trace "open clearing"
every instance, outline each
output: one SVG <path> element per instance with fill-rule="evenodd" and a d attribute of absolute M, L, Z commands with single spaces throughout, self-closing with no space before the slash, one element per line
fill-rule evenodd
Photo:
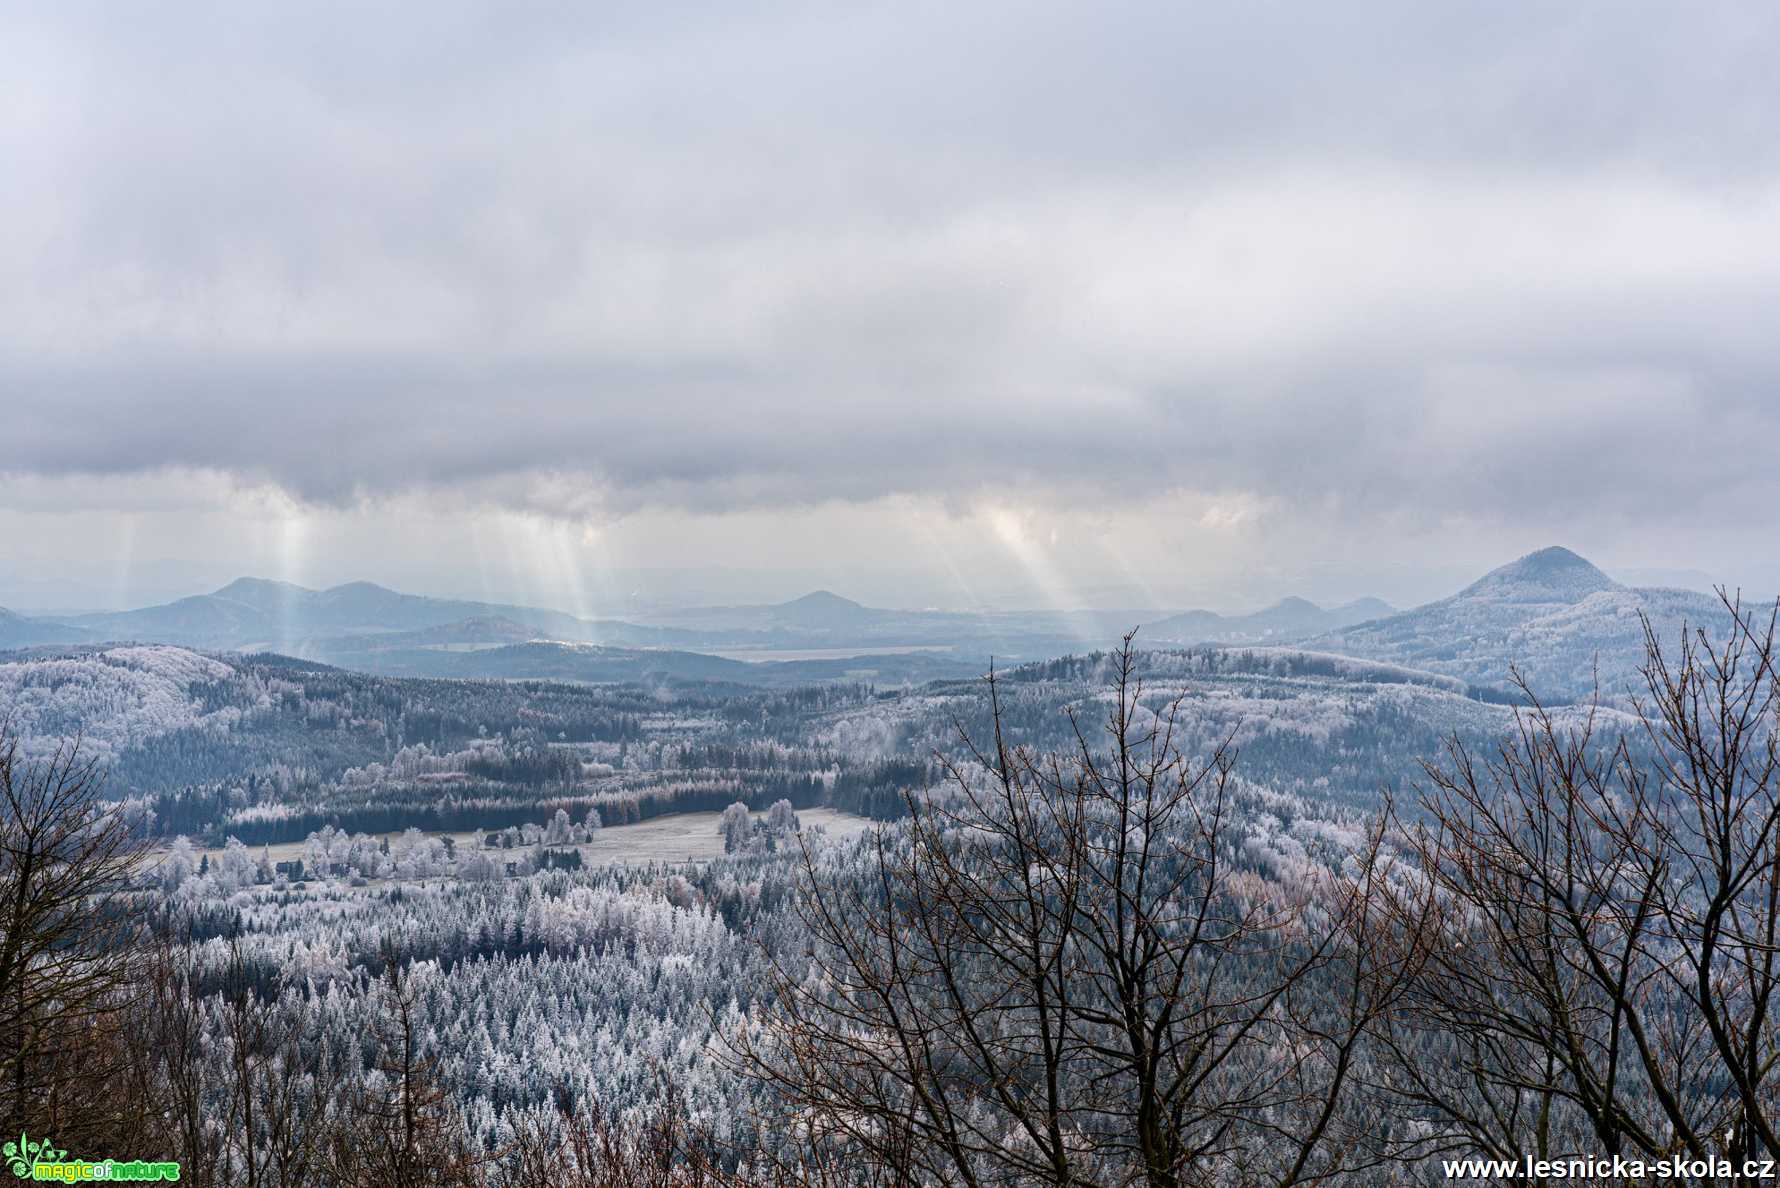
<path fill-rule="evenodd" d="M 551 849 L 579 849 L 587 866 L 660 862 L 703 861 L 723 855 L 723 842 L 718 830 L 719 812 L 667 814 L 634 824 L 607 827 L 599 830 L 592 841 L 575 847 L 558 846 Z M 797 812 L 803 830 L 821 827 L 831 838 L 848 839 L 868 831 L 876 823 L 869 819 L 820 807 Z M 304 842 L 286 842 L 269 846 L 272 862 L 285 862 L 304 856 Z M 474 834 L 470 832 L 426 833 L 426 837 L 450 837 L 457 846 L 469 846 Z M 213 863 L 221 856 L 221 849 L 195 850 L 194 854 L 208 854 Z M 493 851 L 515 857 L 524 852 L 524 846 L 510 851 Z M 250 847 L 256 858 L 264 847 Z M 393 842 L 400 834 L 386 834 Z"/>

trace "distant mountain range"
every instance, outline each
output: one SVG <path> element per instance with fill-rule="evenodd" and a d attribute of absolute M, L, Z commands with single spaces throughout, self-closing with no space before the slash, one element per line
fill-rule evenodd
<path fill-rule="evenodd" d="M 1332 608 L 1324 608 L 1303 598 L 1289 597 L 1263 610 L 1246 616 L 1223 616 L 1205 609 L 1186 612 L 1144 626 L 1140 637 L 1147 646 L 1170 641 L 1192 643 L 1210 642 L 1235 643 L 1288 642 L 1393 614 L 1395 608 L 1377 598 L 1364 598 Z"/>
<path fill-rule="evenodd" d="M 267 579 L 241 578 L 213 592 L 145 608 L 62 618 L 29 618 L 0 608 L 0 650 L 129 641 L 238 652 L 268 651 L 388 675 L 559 679 L 595 682 L 670 679 L 777 685 L 840 679 L 863 679 L 894 683 L 976 675 L 991 651 L 1027 656 L 1067 650 L 1073 640 L 1014 624 L 1004 632 L 958 630 L 976 623 L 971 616 L 909 614 L 869 608 L 824 590 L 773 606 L 715 608 L 688 616 L 693 625 L 644 625 L 616 620 L 588 620 L 550 609 L 409 595 L 361 581 L 320 591 Z M 965 635 L 978 646 L 948 654 Z"/>
<path fill-rule="evenodd" d="M 241 578 L 215 591 L 145 608 L 48 619 L 0 611 L 0 648 L 113 641 L 166 643 L 223 651 L 270 651 L 375 671 L 470 671 L 497 658 L 439 660 L 420 653 L 484 651 L 540 642 L 599 646 L 609 658 L 614 650 L 671 650 L 773 662 L 787 652 L 871 653 L 878 666 L 946 675 L 992 657 L 1015 662 L 1100 647 L 1151 615 L 1140 611 L 980 614 L 871 608 L 824 589 L 779 604 L 681 609 L 652 624 L 583 618 L 543 608 L 406 594 L 363 581 L 319 590 L 267 579 Z M 1370 599 L 1328 612 L 1298 598 L 1250 615 L 1228 617 L 1201 610 L 1152 621 L 1146 642 L 1281 642 L 1389 612 L 1389 606 Z M 889 665 L 883 655 L 897 648 L 934 652 L 922 660 Z M 572 667 L 589 664 L 585 651 Z"/>
<path fill-rule="evenodd" d="M 550 609 L 403 594 L 363 581 L 321 590 L 247 577 L 209 593 L 137 610 L 46 619 L 0 610 L 0 650 L 117 641 L 168 643 L 217 651 L 272 651 L 368 672 L 410 676 L 540 678 L 601 682 L 665 678 L 773 685 L 856 678 L 896 684 L 976 675 L 988 660 L 1015 663 L 1104 648 L 1139 621 L 1141 646 L 1287 645 L 1385 662 L 1501 689 L 1515 663 L 1540 693 L 1559 700 L 1582 696 L 1599 677 L 1607 693 L 1622 693 L 1635 682 L 1642 641 L 1641 614 L 1670 638 L 1683 621 L 1721 630 L 1729 620 L 1715 597 L 1694 591 L 1625 587 L 1568 549 L 1553 546 L 1500 567 L 1449 597 L 1403 612 L 1370 597 L 1328 609 L 1294 596 L 1246 616 L 1195 610 L 1158 618 L 1135 611 L 976 614 L 870 608 L 826 590 L 777 604 L 681 610 L 653 624 L 585 619 Z"/>
<path fill-rule="evenodd" d="M 410 631 L 463 621 L 503 619 L 524 624 L 534 632 L 578 640 L 591 638 L 593 625 L 567 614 L 543 609 L 406 595 L 368 582 L 355 582 L 320 591 L 267 579 L 241 578 L 212 593 L 130 611 L 77 616 L 69 624 L 108 639 L 130 639 L 242 650 L 283 650 L 321 636 Z"/>
<path fill-rule="evenodd" d="M 22 616 L 4 608 L 0 608 L 0 650 L 21 648 L 47 644 L 87 642 L 96 637 L 80 628 L 64 623 Z"/>
<path fill-rule="evenodd" d="M 132 640 L 240 650 L 281 648 L 335 636 L 410 632 L 448 628 L 464 641 L 483 628 L 493 633 L 485 642 L 501 642 L 520 628 L 534 638 L 648 647 L 712 643 L 735 647 L 813 646 L 812 634 L 851 636 L 913 619 L 967 620 L 971 617 L 873 609 L 823 590 L 780 604 L 679 612 L 689 625 L 648 626 L 624 621 L 584 619 L 559 611 L 528 606 L 437 598 L 402 593 L 364 581 L 318 590 L 266 579 L 241 578 L 215 591 L 140 609 L 49 618 L 28 618 L 0 608 L 0 630 L 46 642 L 71 642 L 90 639 Z"/>

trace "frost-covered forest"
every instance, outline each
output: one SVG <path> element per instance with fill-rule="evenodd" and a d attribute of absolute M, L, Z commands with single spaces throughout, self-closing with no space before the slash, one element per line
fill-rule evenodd
<path fill-rule="evenodd" d="M 1539 1149 L 1601 1133 L 1653 1152 L 1682 1124 L 1707 1135 L 1739 1092 L 1764 1109 L 1763 1082 L 1738 1091 L 1702 1054 L 1712 1010 L 1747 1011 L 1753 981 L 1723 983 L 1705 1003 L 1660 989 L 1700 918 L 1694 899 L 1658 896 L 1685 840 L 1671 813 L 1720 745 L 1758 753 L 1772 741 L 1769 661 L 1689 652 L 1672 674 L 1647 638 L 1652 703 L 1553 700 L 1400 664 L 1290 648 L 1125 649 L 1015 666 L 986 679 L 890 688 L 841 683 L 785 691 L 701 683 L 604 686 L 374 677 L 268 655 L 209 654 L 171 646 L 73 646 L 0 659 L 8 742 L 3 771 L 20 821 L 71 785 L 92 805 L 62 836 L 111 881 L 78 886 L 85 902 L 131 904 L 128 915 L 101 914 L 91 955 L 129 953 L 86 1014 L 18 1006 L 16 1085 L 47 1045 L 86 1046 L 141 1083 L 142 1120 L 186 1115 L 168 1143 L 204 1182 L 371 1184 L 425 1148 L 463 1183 L 516 1183 L 559 1163 L 592 1184 L 653 1166 L 666 1183 L 1124 1183 L 1138 1165 L 1268 1182 L 1438 1182 L 1442 1155 Z M 1564 970 L 1527 964 L 1526 937 L 1598 955 L 1597 966 Z M 1640 1010 L 1666 1020 L 1633 1067 L 1611 1037 Z M 1738 795 L 1780 811 L 1772 773 L 1744 766 Z M 1697 714 L 1718 703 L 1751 722 L 1735 740 Z M 1665 918 L 1660 935 L 1616 911 L 1648 869 L 1635 913 Z M 70 1135 L 97 1106 L 69 1097 L 55 1116 Z M 1753 906 L 1759 878 L 1737 874 L 1728 902 Z M 1737 834 L 1754 871 L 1773 840 Z M 1714 941 L 1725 954 L 1753 941 L 1734 929 Z M 1613 1101 L 1589 1096 L 1609 1060 Z M 1681 1087 L 1659 1071 L 1685 1047 Z M 1506 969 L 1516 1001 L 1487 989 Z M 1153 1109 L 1177 1120 L 1128 1128 Z M 1512 897 L 1514 926 L 1490 923 Z"/>
<path fill-rule="evenodd" d="M 951 682 L 900 690 L 833 684 L 783 692 L 690 685 L 653 688 L 385 678 L 264 656 L 207 655 L 169 646 L 74 649 L 63 655 L 0 663 L 0 690 L 27 751 L 43 752 L 74 733 L 107 766 L 111 790 L 155 837 L 257 844 L 300 841 L 325 826 L 362 833 L 499 829 L 543 821 L 560 808 L 579 821 L 592 809 L 609 825 L 745 802 L 759 811 L 780 798 L 884 819 L 901 814 L 903 791 L 934 782 L 933 756 L 988 725 L 988 705 L 981 682 Z M 1485 738 L 1512 718 L 1502 693 L 1411 670 L 1294 650 L 1203 650 L 1145 653 L 1145 673 L 1156 705 L 1179 693 L 1189 698 L 1194 746 L 1230 734 L 1243 751 L 1245 775 L 1272 789 L 1345 806 L 1363 805 L 1416 772 L 1416 761 L 1454 731 Z M 1005 720 L 1012 739 L 1044 748 L 1065 740 L 1066 711 L 1100 705 L 1104 657 L 1031 664 L 1006 673 Z"/>
<path fill-rule="evenodd" d="M 1772 546 L 1780 470 L 1780 3 L 806 3 L 49 3 L 0 5 L 0 1181 L 168 1180 L 199 1188 L 1518 1188 L 1780 1185 L 1780 563 Z"/>

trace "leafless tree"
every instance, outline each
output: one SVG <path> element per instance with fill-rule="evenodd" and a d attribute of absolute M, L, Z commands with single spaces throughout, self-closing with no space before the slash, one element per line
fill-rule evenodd
<path fill-rule="evenodd" d="M 683 1094 L 673 1081 L 662 1076 L 656 1101 L 621 1119 L 602 1109 L 598 1102 L 573 1103 L 559 1092 L 554 1115 L 528 1115 L 518 1121 L 514 1138 L 490 1162 L 491 1188 L 519 1188 L 544 1182 L 559 1188 L 874 1188 L 887 1182 L 871 1168 L 850 1162 L 811 1138 L 789 1119 L 778 1119 L 772 1130 L 781 1143 L 777 1158 L 764 1157 L 751 1143 L 741 1151 L 719 1142 L 691 1119 Z"/>
<path fill-rule="evenodd" d="M 435 1076 L 433 1059 L 423 1056 L 415 993 L 400 956 L 387 947 L 384 954 L 383 993 L 386 1021 L 379 1039 L 381 1075 L 354 1089 L 344 1107 L 336 1111 L 326 1130 L 326 1172 L 321 1181 L 341 1188 L 471 1188 L 483 1179 L 483 1161 L 471 1148 L 461 1120 Z"/>
<path fill-rule="evenodd" d="M 150 939 L 141 968 L 144 974 L 143 994 L 134 1006 L 127 1036 L 131 1044 L 132 1095 L 152 1104 L 163 1128 L 153 1154 L 181 1162 L 182 1182 L 203 1188 L 230 1182 L 226 1150 L 230 1136 L 225 1128 L 214 1123 L 207 1096 L 212 1074 L 206 1061 L 207 1025 L 198 971 L 188 942 L 164 932 Z"/>
<path fill-rule="evenodd" d="M 1774 615 L 1757 620 L 1726 596 L 1731 628 L 1720 641 L 1685 629 L 1672 653 L 1645 624 L 1644 690 L 1625 715 L 1594 705 L 1564 713 L 1534 702 L 1496 752 L 1480 759 L 1455 741 L 1444 764 L 1429 765 L 1420 824 L 1406 834 L 1422 878 L 1395 884 L 1371 940 L 1379 952 L 1420 953 L 1411 985 L 1384 1036 L 1383 1081 L 1429 1149 L 1465 1149 L 1511 1159 L 1612 1155 L 1669 1156 L 1780 1159 L 1780 1036 L 1774 995 L 1780 987 L 1780 673 L 1776 672 Z"/>
<path fill-rule="evenodd" d="M 1379 865 L 1376 831 L 1352 874 L 1289 889 L 1238 868 L 1230 835 L 1235 755 L 1225 741 L 1199 762 L 1182 753 L 1182 702 L 1147 707 L 1130 636 L 1111 658 L 1111 709 L 1101 734 L 1075 720 L 1072 750 L 1042 755 L 1007 740 L 998 682 L 989 678 L 995 736 L 980 748 L 965 737 L 965 761 L 945 760 L 950 799 L 909 795 L 906 827 L 877 835 L 867 879 L 825 873 L 806 850 L 800 909 L 812 939 L 806 959 L 780 962 L 766 1034 L 736 1039 L 738 1059 L 787 1103 L 780 1125 L 799 1125 L 881 1182 L 899 1185 L 1292 1185 L 1351 1174 L 1379 1159 L 1348 1091 L 1371 1026 L 1389 1006 L 1404 973 L 1377 965 L 1352 939 L 1365 933 Z"/>
<path fill-rule="evenodd" d="M 93 1149 L 137 1139 L 144 1124 L 138 1105 L 107 1086 L 124 1051 L 115 1041 L 121 1013 L 136 982 L 129 886 L 145 847 L 103 798 L 104 773 L 77 738 L 63 744 L 45 759 L 27 759 L 16 734 L 0 720 L 0 1133 L 33 1132 L 52 1135 L 65 1149 L 81 1144 Z"/>
<path fill-rule="evenodd" d="M 607 1113 L 597 1102 L 574 1104 L 559 1096 L 556 1115 L 523 1119 L 511 1144 L 499 1154 L 491 1178 L 496 1188 L 546 1183 L 563 1188 L 770 1188 L 766 1184 L 724 1167 L 714 1143 L 689 1120 L 682 1095 L 671 1082 L 661 1081 L 659 1098 L 639 1115 L 623 1122 Z"/>
<path fill-rule="evenodd" d="M 327 1118 L 327 1090 L 320 1048 L 305 1032 L 303 1014 L 275 994 L 257 992 L 238 942 L 232 943 L 221 998 L 221 1034 L 214 1038 L 226 1047 L 227 1111 L 224 1121 L 225 1150 L 222 1165 L 229 1182 L 256 1188 L 304 1188 L 317 1182 L 323 1162 L 320 1137 Z"/>

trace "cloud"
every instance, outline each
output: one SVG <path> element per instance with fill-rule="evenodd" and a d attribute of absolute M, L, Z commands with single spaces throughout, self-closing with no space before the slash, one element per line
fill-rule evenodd
<path fill-rule="evenodd" d="M 660 507 L 702 513 L 918 496 L 967 507 L 986 491 L 1081 504 L 1197 491 L 1226 530 L 1250 514 L 1536 521 L 1556 501 L 1596 519 L 1695 512 L 1725 494 L 1780 496 L 1768 451 L 1720 444 L 1775 441 L 1779 353 L 1764 322 L 1780 293 L 1780 159 L 1771 133 L 1777 18 L 1769 5 L 1430 6 L 1372 1 L 1355 5 L 906 5 L 856 12 L 797 4 L 692 7 L 410 6 L 54 6 L 8 17 L 21 68 L 0 131 L 14 191 L 0 232 L 0 374 L 8 471 L 37 482 L 195 472 L 329 508 L 435 490 L 496 506 L 597 522 Z"/>

